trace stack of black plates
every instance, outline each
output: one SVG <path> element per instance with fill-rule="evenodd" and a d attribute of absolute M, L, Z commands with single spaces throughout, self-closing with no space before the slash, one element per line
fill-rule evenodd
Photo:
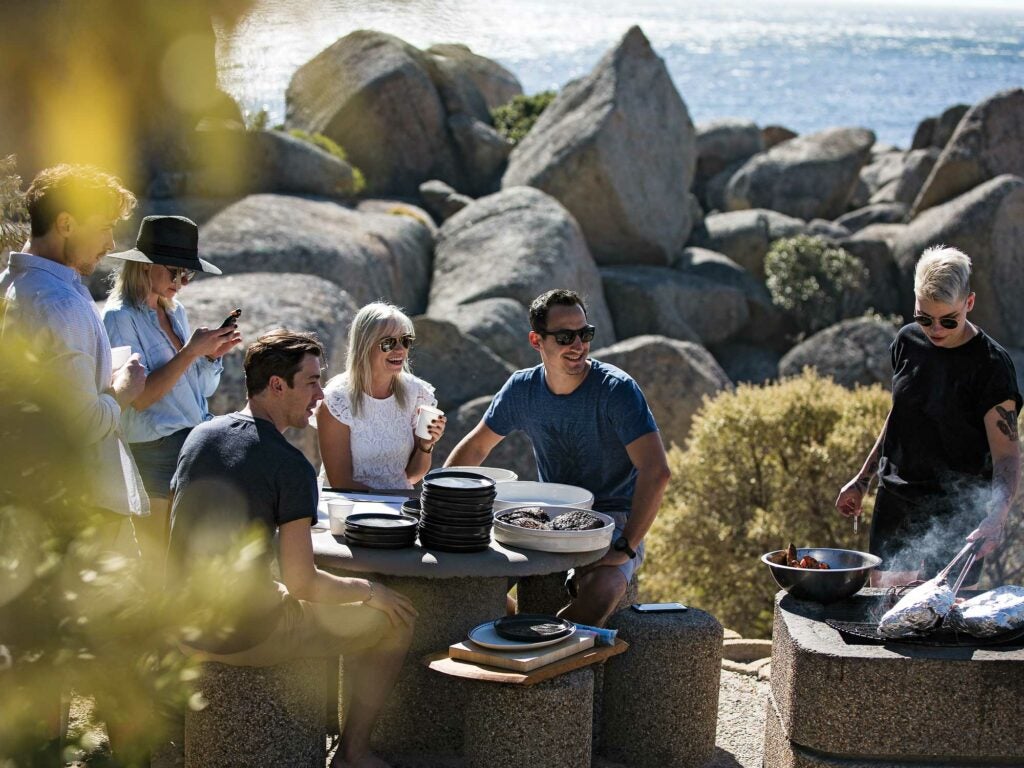
<path fill-rule="evenodd" d="M 420 543 L 425 548 L 449 552 L 474 552 L 486 550 L 490 544 L 493 521 L 493 504 L 495 496 L 495 482 L 488 477 L 464 471 L 444 471 L 433 474 L 424 480 L 421 496 L 421 514 L 419 528 Z"/>
<path fill-rule="evenodd" d="M 403 515 L 372 513 L 357 513 L 348 515 L 345 524 L 345 537 L 347 545 L 378 549 L 394 549 L 414 547 L 417 531 L 417 518 Z"/>

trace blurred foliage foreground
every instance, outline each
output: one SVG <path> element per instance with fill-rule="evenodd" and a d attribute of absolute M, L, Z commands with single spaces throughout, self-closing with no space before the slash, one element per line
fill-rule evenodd
<path fill-rule="evenodd" d="M 723 624 L 747 637 L 771 637 L 774 594 L 779 590 L 759 556 L 793 543 L 798 547 L 835 547 L 866 551 L 873 496 L 866 500 L 859 533 L 854 536 L 851 519 L 840 516 L 833 505 L 840 488 L 860 469 L 883 424 L 891 402 L 889 393 L 879 386 L 849 390 L 806 370 L 801 376 L 764 386 L 742 386 L 707 400 L 695 418 L 685 450 L 673 449 L 669 456 L 673 475 L 660 513 L 648 538 L 649 558 L 641 574 L 645 599 L 688 601 L 714 614 Z M 1024 578 L 1024 525 L 1018 503 L 1007 528 L 1007 538 L 997 554 L 987 559 L 985 579 L 991 584 L 1018 583 Z"/>
<path fill-rule="evenodd" d="M 90 448 L 72 430 L 53 370 L 8 332 L 0 344 L 0 494 L 0 767 L 59 765 L 80 751 L 91 752 L 96 744 L 69 738 L 59 764 L 61 700 L 68 701 L 71 691 L 96 698 L 99 717 L 118 726 L 109 765 L 143 765 L 147 751 L 166 738 L 167 714 L 203 706 L 202 697 L 191 689 L 198 671 L 177 648 L 177 641 L 202 628 L 231 626 L 235 605 L 232 595 L 242 594 L 264 543 L 251 537 L 231 548 L 228 555 L 194 566 L 192 585 L 164 592 L 161 574 L 148 572 L 135 558 L 104 550 L 101 519 L 89 513 Z"/>

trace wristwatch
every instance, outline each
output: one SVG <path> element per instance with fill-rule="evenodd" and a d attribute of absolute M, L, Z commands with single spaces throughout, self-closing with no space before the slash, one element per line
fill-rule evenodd
<path fill-rule="evenodd" d="M 630 559 L 635 559 L 637 554 L 635 550 L 630 547 L 628 539 L 624 536 L 620 536 L 615 541 L 612 547 L 614 551 L 625 552 Z"/>

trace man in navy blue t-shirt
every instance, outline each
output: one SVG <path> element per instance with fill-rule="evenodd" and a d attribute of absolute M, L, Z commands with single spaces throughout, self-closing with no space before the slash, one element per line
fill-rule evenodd
<path fill-rule="evenodd" d="M 540 295 L 530 306 L 530 345 L 540 353 L 541 365 L 514 373 L 495 397 L 480 423 L 461 441 L 448 458 L 446 465 L 479 466 L 503 438 L 517 429 L 525 432 L 534 446 L 540 481 L 571 484 L 588 489 L 595 495 L 594 509 L 611 515 L 617 524 L 612 547 L 597 563 L 577 571 L 574 583 L 577 595 L 560 614 L 570 621 L 602 626 L 620 600 L 643 557 L 643 539 L 654 520 L 670 473 L 660 433 L 640 388 L 630 376 L 616 367 L 587 358 L 596 329 L 588 324 L 585 305 L 577 293 L 559 288 Z"/>

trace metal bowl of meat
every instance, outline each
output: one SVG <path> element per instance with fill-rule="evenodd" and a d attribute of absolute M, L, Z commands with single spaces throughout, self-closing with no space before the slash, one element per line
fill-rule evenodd
<path fill-rule="evenodd" d="M 850 597 L 860 590 L 867 581 L 870 571 L 882 563 L 881 557 L 859 551 L 830 548 L 795 548 L 797 562 L 804 561 L 805 567 L 782 564 L 778 560 L 785 562 L 786 549 L 765 553 L 760 558 L 769 568 L 778 586 L 797 599 L 827 604 L 840 601 Z M 809 558 L 828 567 L 806 567 L 813 562 L 804 558 Z"/>
<path fill-rule="evenodd" d="M 493 533 L 494 539 L 503 544 L 516 547 L 551 552 L 584 552 L 605 549 L 610 545 L 615 523 L 610 516 L 600 513 L 575 507 L 532 504 L 496 511 L 494 520 Z"/>

